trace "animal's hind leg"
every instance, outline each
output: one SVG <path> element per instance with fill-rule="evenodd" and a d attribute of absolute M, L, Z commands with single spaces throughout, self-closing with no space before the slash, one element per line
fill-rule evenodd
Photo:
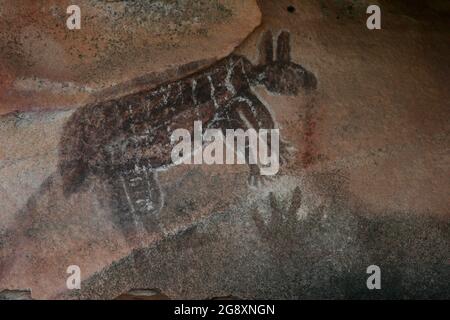
<path fill-rule="evenodd" d="M 144 166 L 140 167 L 136 167 L 124 170 L 118 170 L 111 179 L 109 183 L 112 189 L 112 204 L 115 224 L 121 229 L 127 237 L 140 237 L 147 232 L 153 232 L 158 230 L 158 224 L 157 220 L 159 212 L 163 205 L 163 198 L 156 172 Z"/>

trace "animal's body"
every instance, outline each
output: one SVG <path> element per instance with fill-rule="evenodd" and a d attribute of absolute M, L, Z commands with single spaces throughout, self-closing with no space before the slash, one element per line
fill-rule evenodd
<path fill-rule="evenodd" d="M 275 121 L 266 106 L 251 92 L 254 85 L 265 85 L 269 91 L 279 94 L 296 94 L 299 87 L 314 88 L 316 84 L 314 75 L 295 63 L 290 62 L 289 34 L 283 31 L 278 38 L 277 61 L 273 60 L 273 42 L 271 32 L 265 34 L 261 43 L 261 62 L 255 66 L 245 57 L 232 54 L 209 68 L 177 81 L 164 84 L 153 90 L 141 92 L 116 99 L 84 107 L 76 111 L 66 125 L 61 143 L 59 168 L 63 179 L 65 195 L 69 195 L 77 190 L 84 182 L 86 177 L 91 174 L 104 178 L 110 187 L 121 226 L 136 223 L 136 217 L 144 215 L 157 215 L 163 204 L 163 198 L 156 176 L 158 169 L 170 167 L 172 145 L 170 139 L 171 134 L 177 127 L 193 131 L 195 121 L 201 120 L 203 128 L 232 129 L 275 129 Z M 258 174 L 260 169 L 255 165 L 251 165 L 251 174 Z"/>

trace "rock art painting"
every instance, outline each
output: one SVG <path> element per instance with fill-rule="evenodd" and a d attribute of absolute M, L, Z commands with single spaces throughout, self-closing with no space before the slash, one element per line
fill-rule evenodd
<path fill-rule="evenodd" d="M 173 146 L 170 140 L 170 135 L 176 128 L 184 128 L 193 131 L 194 121 L 201 121 L 204 128 L 227 129 L 272 129 L 277 126 L 270 107 L 259 100 L 251 89 L 256 86 L 264 86 L 270 93 L 280 95 L 295 95 L 300 90 L 312 91 L 317 87 L 317 81 L 314 74 L 291 60 L 290 35 L 288 31 L 281 31 L 275 39 L 271 31 L 266 31 L 261 38 L 259 52 L 260 59 L 258 64 L 254 65 L 244 56 L 233 54 L 212 66 L 193 75 L 175 82 L 166 83 L 151 91 L 144 91 L 117 99 L 86 106 L 77 110 L 65 125 L 60 144 L 60 158 L 58 167 L 64 183 L 64 192 L 67 197 L 81 189 L 88 175 L 94 175 L 102 178 L 107 184 L 114 200 L 111 205 L 117 217 L 117 222 L 126 233 L 135 230 L 137 224 L 142 226 L 141 216 L 157 216 L 164 203 L 164 197 L 158 179 L 158 171 L 170 168 L 172 160 L 170 156 Z M 250 164 L 250 175 L 259 175 L 258 165 Z M 288 154 L 287 144 L 282 144 L 281 154 Z M 156 227 L 145 225 L 145 229 Z"/>
<path fill-rule="evenodd" d="M 68 29 L 65 2 L 49 0 L 18 2 L 6 0 L 0 8 L 0 106 L 0 300 L 85 299 L 151 300 L 170 299 L 441 299 L 450 299 L 450 215 L 448 203 L 450 91 L 448 25 L 450 9 L 444 1 L 358 0 L 327 1 L 305 0 L 249 0 L 79 1 L 81 29 Z M 247 135 L 233 155 L 246 161 L 228 163 L 228 150 L 222 162 L 204 161 L 215 142 L 207 138 L 209 131 L 228 138 L 228 131 L 255 132 L 267 130 L 278 134 L 265 141 L 269 150 L 279 155 L 278 172 L 267 175 L 265 161 L 250 162 L 254 144 Z M 201 148 L 202 161 L 176 162 L 173 156 L 183 139 L 174 139 L 176 130 L 189 136 L 189 154 L 193 160 Z"/>

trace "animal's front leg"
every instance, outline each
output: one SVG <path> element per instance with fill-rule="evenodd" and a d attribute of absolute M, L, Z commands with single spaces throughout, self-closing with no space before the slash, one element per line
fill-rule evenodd
<path fill-rule="evenodd" d="M 263 129 L 267 129 L 269 130 L 274 128 L 274 123 L 269 113 L 265 114 L 262 114 L 262 117 L 258 117 L 258 108 L 264 107 L 258 100 L 254 101 L 246 97 L 239 97 L 229 107 L 228 111 L 230 120 L 238 124 L 238 128 L 245 130 L 252 129 L 256 130 L 256 137 L 253 139 L 247 136 L 245 148 L 245 158 L 246 162 L 249 166 L 250 171 L 249 180 L 249 184 L 253 186 L 258 186 L 270 178 L 270 176 L 262 174 L 262 169 L 261 156 L 258 152 L 266 152 L 267 159 L 269 159 L 267 152 L 270 150 L 271 154 L 270 157 L 271 163 L 274 157 L 278 157 L 278 150 L 273 150 L 272 147 L 271 134 L 269 134 L 266 143 L 267 150 L 261 150 L 261 142 L 258 136 L 259 130 Z M 256 102 L 262 105 L 260 106 L 255 106 Z M 276 158 L 276 162 L 278 166 L 278 158 Z"/>
<path fill-rule="evenodd" d="M 265 105 L 252 93 L 248 93 L 246 96 L 249 101 L 250 101 L 248 110 L 243 110 L 243 112 L 248 119 L 254 119 L 251 121 L 252 127 L 257 130 L 264 129 L 278 129 L 273 116 Z M 279 133 L 278 148 L 279 161 L 280 165 L 282 165 L 288 162 L 292 155 L 295 150 L 288 141 L 284 140 Z M 270 137 L 268 138 L 267 143 L 269 150 L 273 150 L 271 142 Z"/>

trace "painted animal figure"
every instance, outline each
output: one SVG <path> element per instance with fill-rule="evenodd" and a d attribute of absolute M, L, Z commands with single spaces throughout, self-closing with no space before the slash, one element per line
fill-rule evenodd
<path fill-rule="evenodd" d="M 233 54 L 206 69 L 180 80 L 164 84 L 153 90 L 145 91 L 92 105 L 88 105 L 77 110 L 65 126 L 60 145 L 60 155 L 59 168 L 63 181 L 64 194 L 68 196 L 80 189 L 89 175 L 101 177 L 109 186 L 117 220 L 122 229 L 133 229 L 142 216 L 157 216 L 164 203 L 163 195 L 158 182 L 157 171 L 171 166 L 171 134 L 175 129 L 182 128 L 193 131 L 194 121 L 200 120 L 204 129 L 212 128 L 221 129 L 272 129 L 276 127 L 275 122 L 267 106 L 262 103 L 252 91 L 252 87 L 263 84 L 272 94 L 295 95 L 300 88 L 311 89 L 316 87 L 316 77 L 300 65 L 291 62 L 290 51 L 290 34 L 284 31 L 279 34 L 275 59 L 272 33 L 268 31 L 262 37 L 260 44 L 260 62 L 255 66 L 245 57 Z M 258 165 L 249 165 L 252 177 L 259 174 Z"/>

